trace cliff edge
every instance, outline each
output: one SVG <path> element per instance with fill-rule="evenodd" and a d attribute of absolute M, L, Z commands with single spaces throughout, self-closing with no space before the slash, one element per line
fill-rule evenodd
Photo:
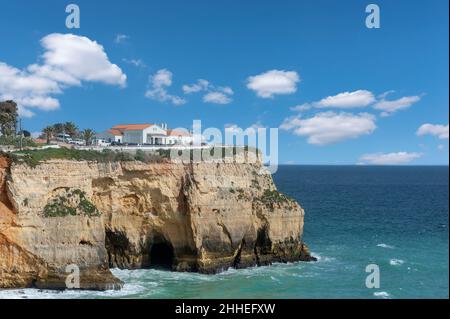
<path fill-rule="evenodd" d="M 48 160 L 33 167 L 23 163 L 16 163 L 5 157 L 0 157 L 0 288 L 32 287 L 58 289 L 66 289 L 67 267 L 74 264 L 80 269 L 80 289 L 119 289 L 123 283 L 108 270 L 113 267 L 132 269 L 152 267 L 163 267 L 178 271 L 195 271 L 205 273 L 215 273 L 231 267 L 240 268 L 277 262 L 304 261 L 314 260 L 302 240 L 304 212 L 297 202 L 277 191 L 270 174 L 265 174 L 261 163 L 237 163 L 222 161 L 179 163 L 172 162 L 146 163 L 136 161 L 108 162 L 65 160 Z"/>

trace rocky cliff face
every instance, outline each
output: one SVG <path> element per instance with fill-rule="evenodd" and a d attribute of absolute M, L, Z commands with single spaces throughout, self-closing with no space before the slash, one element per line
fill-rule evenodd
<path fill-rule="evenodd" d="M 109 267 L 129 268 L 164 267 L 179 271 L 194 271 L 212 274 L 232 266 L 237 268 L 288 261 L 313 260 L 302 240 L 304 211 L 297 203 L 277 191 L 270 175 L 265 173 L 260 163 L 203 162 L 199 163 L 155 163 L 127 162 L 101 163 L 81 161 L 51 160 L 32 168 L 24 164 L 15 164 L 4 158 L 0 158 L 0 288 L 23 287 L 36 287 L 62 289 L 66 287 L 67 266 L 73 264 L 80 268 L 80 288 L 85 289 L 103 289 L 120 288 L 121 282 L 110 273 Z"/>

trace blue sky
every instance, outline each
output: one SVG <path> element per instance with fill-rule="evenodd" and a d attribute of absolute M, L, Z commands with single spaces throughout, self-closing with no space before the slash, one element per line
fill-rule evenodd
<path fill-rule="evenodd" d="M 279 163 L 312 164 L 448 164 L 448 68 L 448 1 L 376 1 L 381 10 L 381 29 L 368 29 L 365 24 L 367 1 L 162 1 L 74 1 L 81 9 L 81 29 L 66 29 L 65 1 L 0 1 L 2 16 L 0 20 L 0 97 L 17 97 L 22 107 L 23 123 L 26 129 L 36 132 L 52 122 L 74 121 L 81 127 L 101 131 L 120 123 L 168 122 L 171 127 L 190 127 L 194 119 L 200 119 L 204 128 L 236 125 L 243 128 L 254 126 L 279 128 Z"/>

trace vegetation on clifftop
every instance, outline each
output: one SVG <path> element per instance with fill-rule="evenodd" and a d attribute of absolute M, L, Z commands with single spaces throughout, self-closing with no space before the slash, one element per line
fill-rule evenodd
<path fill-rule="evenodd" d="M 47 148 L 31 150 L 26 150 L 10 152 L 0 152 L 0 156 L 9 157 L 13 163 L 23 163 L 31 167 L 35 167 L 46 160 L 58 159 L 80 161 L 109 162 L 138 161 L 146 163 L 153 163 L 162 162 L 171 158 L 171 153 L 172 149 L 161 149 L 150 151 L 145 151 L 138 149 L 133 155 L 132 150 L 128 151 L 111 150 L 106 148 L 101 151 L 85 149 L 66 148 L 63 147 L 59 148 Z M 246 147 L 221 147 L 222 153 L 222 158 L 231 157 L 242 151 L 249 152 L 256 152 L 256 150 Z M 204 152 L 205 149 L 185 149 L 181 151 L 189 152 L 190 160 L 194 161 L 201 158 L 201 153 L 193 155 L 195 151 Z"/>
<path fill-rule="evenodd" d="M 24 147 L 37 147 L 42 144 L 40 144 L 35 142 L 31 137 L 27 137 L 13 136 L 0 136 L 0 145 L 10 146 L 14 147 L 18 147 L 21 145 Z"/>
<path fill-rule="evenodd" d="M 137 152 L 136 155 L 126 152 L 114 151 L 106 149 L 102 151 L 61 148 L 57 149 L 49 148 L 48 149 L 32 150 L 19 151 L 10 153 L 4 153 L 0 155 L 8 157 L 14 162 L 26 164 L 31 167 L 35 167 L 46 160 L 56 159 L 60 159 L 80 161 L 110 162 L 131 161 L 136 160 L 146 162 L 156 162 L 161 160 L 164 158 L 157 154 L 144 154 Z"/>

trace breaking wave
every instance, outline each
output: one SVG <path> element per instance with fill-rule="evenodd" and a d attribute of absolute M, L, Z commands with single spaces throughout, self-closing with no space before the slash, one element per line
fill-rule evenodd
<path fill-rule="evenodd" d="M 400 259 L 390 259 L 389 263 L 391 264 L 389 265 L 395 266 L 399 266 L 405 263 L 404 262 L 404 261 Z"/>
<path fill-rule="evenodd" d="M 393 249 L 396 247 L 387 244 L 381 243 L 376 245 L 378 246 L 377 247 L 385 248 L 389 249 Z"/>
<path fill-rule="evenodd" d="M 385 299 L 389 299 L 391 297 L 389 293 L 384 291 L 379 291 L 381 292 L 374 292 L 373 296 L 374 295 L 376 297 Z"/>

